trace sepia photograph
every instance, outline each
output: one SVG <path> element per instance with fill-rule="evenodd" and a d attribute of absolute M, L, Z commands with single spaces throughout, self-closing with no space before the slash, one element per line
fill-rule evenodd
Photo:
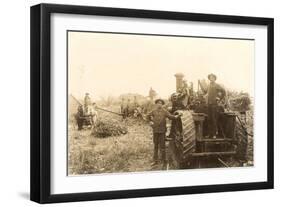
<path fill-rule="evenodd" d="M 55 4 L 39 4 L 31 7 L 30 38 L 30 119 L 30 200 L 41 203 L 68 202 L 209 193 L 266 189 L 274 189 L 274 19 L 254 16 L 235 16 L 227 13 L 219 14 L 191 13 L 187 10 L 179 12 L 175 11 L 108 7 Z"/>
<path fill-rule="evenodd" d="M 175 170 L 187 170 L 219 168 L 254 167 L 254 129 L 255 39 L 220 38 L 210 37 L 123 33 L 68 30 L 67 35 L 67 124 L 67 152 L 67 176 L 112 173 L 126 173 Z"/>

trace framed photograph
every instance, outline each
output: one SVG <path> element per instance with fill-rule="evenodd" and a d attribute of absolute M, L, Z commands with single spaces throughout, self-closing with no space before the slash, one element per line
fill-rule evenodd
<path fill-rule="evenodd" d="M 216 192 L 262 189 L 273 189 L 273 84 L 273 19 L 269 18 L 143 10 L 48 4 L 41 4 L 31 7 L 31 200 L 42 203 L 94 200 Z"/>

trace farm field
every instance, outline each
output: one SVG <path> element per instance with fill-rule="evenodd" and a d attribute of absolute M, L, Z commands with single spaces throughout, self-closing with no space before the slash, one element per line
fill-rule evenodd
<path fill-rule="evenodd" d="M 151 167 L 153 152 L 152 130 L 148 123 L 141 119 L 129 118 L 125 120 L 120 116 L 101 111 L 99 111 L 99 120 L 105 123 L 111 123 L 112 127 L 115 124 L 121 127 L 126 127 L 126 133 L 102 138 L 94 135 L 93 130 L 88 128 L 78 131 L 75 122 L 69 124 L 68 149 L 68 174 L 72 175 L 90 174 L 107 173 L 138 172 L 156 170 L 162 170 L 162 165 Z M 249 136 L 248 147 L 248 166 L 253 165 L 253 138 Z M 248 118 L 248 125 L 246 126 L 249 133 L 253 133 L 252 111 L 247 114 Z M 234 162 L 232 160 L 223 160 L 231 167 L 237 166 L 237 162 Z M 106 109 L 117 111 L 115 106 Z"/>
<path fill-rule="evenodd" d="M 151 166 L 153 150 L 152 131 L 149 125 L 140 120 L 125 120 L 123 121 L 121 117 L 102 112 L 101 111 L 100 116 L 104 116 L 105 121 L 109 119 L 113 119 L 121 124 L 126 124 L 128 132 L 126 134 L 122 134 L 118 136 L 113 136 L 104 138 L 100 138 L 93 135 L 91 129 L 83 129 L 82 131 L 78 131 L 73 126 L 69 128 L 69 144 L 68 142 L 69 150 L 69 175 L 84 174 L 105 173 L 116 172 L 114 173 L 123 172 L 134 172 L 151 170 Z"/>

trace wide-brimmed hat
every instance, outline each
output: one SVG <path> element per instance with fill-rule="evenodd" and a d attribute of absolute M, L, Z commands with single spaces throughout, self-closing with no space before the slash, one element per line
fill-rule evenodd
<path fill-rule="evenodd" d="M 216 81 L 217 77 L 215 74 L 212 73 L 208 75 L 208 77 L 209 81 L 212 76 L 215 78 Z"/>
<path fill-rule="evenodd" d="M 165 101 L 162 99 L 156 99 L 155 102 L 156 105 L 159 101 L 160 103 L 161 101 L 162 105 L 165 105 Z"/>

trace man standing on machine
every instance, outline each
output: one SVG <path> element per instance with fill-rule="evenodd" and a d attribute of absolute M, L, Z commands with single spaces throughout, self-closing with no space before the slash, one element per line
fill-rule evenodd
<path fill-rule="evenodd" d="M 225 89 L 221 86 L 215 82 L 217 78 L 218 77 L 214 74 L 209 74 L 208 77 L 210 83 L 208 87 L 207 94 L 208 115 L 208 128 L 209 138 L 216 138 L 218 130 L 217 124 L 218 118 L 217 113 L 218 115 L 218 102 L 225 97 L 226 93 Z"/>

